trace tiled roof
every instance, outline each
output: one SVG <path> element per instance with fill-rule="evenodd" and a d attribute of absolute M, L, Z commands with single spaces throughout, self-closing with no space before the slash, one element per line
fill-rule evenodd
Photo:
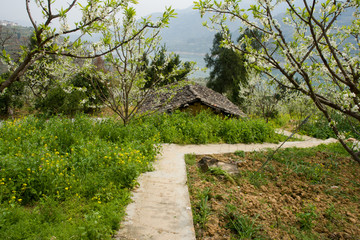
<path fill-rule="evenodd" d="M 216 110 L 221 112 L 227 115 L 231 115 L 235 116 L 246 117 L 246 115 L 234 104 L 221 94 L 214 91 L 213 90 L 199 84 L 188 82 L 186 82 L 186 85 L 180 84 L 176 85 L 168 86 L 166 90 L 151 94 L 144 102 L 140 112 L 159 110 L 161 112 L 169 112 L 173 111 L 177 109 L 186 107 L 186 106 L 196 102 L 200 102 L 205 105 Z"/>

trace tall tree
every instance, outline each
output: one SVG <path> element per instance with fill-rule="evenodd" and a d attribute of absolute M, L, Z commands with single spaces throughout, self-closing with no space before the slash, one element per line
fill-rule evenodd
<path fill-rule="evenodd" d="M 1 57 L 10 67 L 11 73 L 7 79 L 0 83 L 0 93 L 23 75 L 30 66 L 37 60 L 41 58 L 45 55 L 60 55 L 79 58 L 93 58 L 105 55 L 119 48 L 123 45 L 131 41 L 148 28 L 158 28 L 169 22 L 171 7 L 159 18 L 157 22 L 153 22 L 149 19 L 143 19 L 140 28 L 130 34 L 126 34 L 126 38 L 118 39 L 121 41 L 112 41 L 112 34 L 109 26 L 113 23 L 113 19 L 117 17 L 121 12 L 125 15 L 130 15 L 134 17 L 128 7 L 129 3 L 137 3 L 133 0 L 87 0 L 83 1 L 73 0 L 69 2 L 53 0 L 26 0 L 25 3 L 28 15 L 34 30 L 34 40 L 36 44 L 33 49 L 23 48 L 22 57 L 17 61 L 13 61 L 8 53 L 4 52 Z M 39 23 L 34 18 L 32 12 L 34 5 L 39 7 L 43 15 L 43 21 Z M 100 41 L 95 43 L 86 41 L 86 37 L 90 36 L 95 33 L 101 33 L 102 37 Z M 82 14 L 78 14 L 78 20 L 74 22 L 70 22 L 68 16 L 70 12 L 74 12 L 77 8 Z M 74 42 L 69 41 L 69 35 L 76 33 L 80 35 Z M 60 24 L 60 27 L 54 27 L 55 23 Z M 125 25 L 120 25 L 124 28 L 128 27 Z M 107 48 L 103 48 L 106 44 Z"/>
<path fill-rule="evenodd" d="M 220 93 L 225 93 L 232 102 L 239 104 L 241 103 L 241 98 L 239 98 L 239 91 L 242 85 L 247 85 L 247 73 L 245 65 L 245 60 L 244 55 L 231 49 L 222 46 L 222 42 L 225 40 L 222 33 L 220 32 L 215 34 L 212 48 L 210 54 L 206 54 L 204 59 L 206 63 L 206 67 L 212 69 L 206 86 Z"/>
<path fill-rule="evenodd" d="M 185 63 L 180 60 L 180 55 L 172 53 L 167 53 L 166 46 L 162 46 L 160 49 L 155 52 L 155 56 L 151 61 L 148 56 L 144 54 L 144 60 L 146 63 L 145 77 L 146 81 L 145 88 L 150 88 L 154 85 L 158 86 L 162 86 L 176 82 L 181 81 L 186 79 L 193 69 L 194 63 L 186 61 Z"/>

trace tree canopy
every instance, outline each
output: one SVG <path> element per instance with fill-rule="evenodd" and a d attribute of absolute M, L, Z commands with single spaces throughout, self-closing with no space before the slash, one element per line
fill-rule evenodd
<path fill-rule="evenodd" d="M 338 132 L 337 123 L 332 118 L 331 113 L 335 111 L 355 120 L 358 127 L 360 120 L 360 87 L 359 83 L 360 73 L 360 25 L 359 14 L 360 0 L 329 1 L 307 0 L 300 1 L 288 0 L 277 1 L 273 0 L 266 1 L 255 0 L 249 9 L 243 9 L 239 6 L 240 0 L 227 0 L 221 1 L 201 0 L 195 2 L 195 8 L 200 10 L 202 17 L 206 12 L 211 14 L 211 22 L 221 30 L 226 39 L 224 44 L 247 55 L 250 64 L 256 63 L 256 68 L 269 76 L 272 81 L 280 85 L 297 91 L 310 97 L 318 109 L 323 113 L 331 127 L 344 147 L 359 164 L 360 159 L 354 150 L 345 143 L 346 133 Z M 240 34 L 244 32 L 246 28 L 259 30 L 261 36 L 244 37 L 239 43 L 232 43 L 226 22 L 228 19 L 241 22 Z M 286 16 L 282 19 L 275 18 L 275 9 L 286 7 Z M 345 15 L 350 19 L 346 25 L 338 26 L 338 20 Z M 284 33 L 286 27 L 291 27 L 293 35 L 289 38 Z M 259 49 L 253 48 L 253 41 L 258 45 Z"/>
<path fill-rule="evenodd" d="M 245 66 L 245 58 L 243 54 L 236 51 L 230 48 L 222 47 L 222 42 L 225 40 L 222 33 L 216 33 L 214 37 L 212 49 L 210 50 L 210 54 L 206 54 L 204 59 L 206 63 L 206 67 L 212 69 L 206 86 L 220 93 L 225 93 L 231 101 L 237 104 L 240 104 L 239 91 L 242 85 L 247 85 L 247 72 Z"/>

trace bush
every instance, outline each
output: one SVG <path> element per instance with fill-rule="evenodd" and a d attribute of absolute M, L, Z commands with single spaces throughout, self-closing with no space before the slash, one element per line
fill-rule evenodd
<path fill-rule="evenodd" d="M 34 107 L 47 114 L 53 115 L 57 114 L 74 115 L 77 113 L 81 113 L 83 112 L 88 113 L 96 111 L 100 109 L 102 102 L 98 97 L 96 97 L 97 93 L 95 88 L 92 84 L 91 79 L 97 83 L 99 89 L 101 89 L 102 93 L 106 95 L 107 93 L 105 88 L 100 81 L 97 80 L 91 73 L 85 72 L 80 72 L 73 77 L 68 83 L 72 88 L 71 92 L 66 90 L 61 86 L 57 85 L 49 90 L 48 91 L 43 99 L 38 98 Z"/>
<path fill-rule="evenodd" d="M 324 139 L 331 138 L 336 138 L 336 136 L 331 127 L 330 127 L 328 122 L 323 115 L 318 115 L 310 121 L 303 125 L 301 129 L 301 133 L 317 138 Z M 350 137 L 359 138 L 359 136 L 355 134 L 354 130 L 360 133 L 360 128 L 359 124 L 354 121 L 350 119 L 345 118 L 345 117 L 338 113 L 333 113 L 331 117 L 337 123 L 337 127 L 340 132 L 345 133 L 345 137 Z"/>
<path fill-rule="evenodd" d="M 20 97 L 23 95 L 25 83 L 18 81 L 16 81 L 7 88 L 5 90 L 3 93 L 0 93 L 0 115 L 8 115 L 9 111 L 9 109 L 14 108 L 21 108 L 23 105 L 23 99 Z M 0 76 L 0 84 L 7 79 L 9 73 L 5 73 Z"/>

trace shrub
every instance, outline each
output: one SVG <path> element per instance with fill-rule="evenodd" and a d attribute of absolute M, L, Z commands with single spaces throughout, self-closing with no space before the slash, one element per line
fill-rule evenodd
<path fill-rule="evenodd" d="M 301 129 L 302 133 L 316 138 L 325 139 L 332 137 L 332 138 L 336 138 L 336 136 L 333 131 L 330 127 L 329 124 L 325 118 L 321 115 L 317 116 L 314 117 L 317 119 L 313 119 L 305 124 L 303 126 Z M 358 123 L 356 123 L 350 119 L 346 118 L 340 114 L 336 113 L 333 113 L 331 117 L 337 124 L 338 130 L 343 133 L 345 133 L 346 138 L 347 137 L 353 137 L 357 138 L 360 137 L 355 134 L 355 132 L 360 132 L 360 127 Z"/>
<path fill-rule="evenodd" d="M 6 89 L 3 93 L 0 93 L 0 115 L 8 115 L 9 111 L 9 109 L 14 108 L 20 108 L 22 107 L 24 102 L 22 97 L 21 96 L 23 95 L 24 89 L 25 84 L 23 82 L 17 81 L 7 88 Z M 8 77 L 9 73 L 5 73 L 0 76 L 0 84 Z"/>
<path fill-rule="evenodd" d="M 93 86 L 92 81 L 96 82 L 97 86 L 102 92 L 106 97 L 108 93 L 102 83 L 95 78 L 91 73 L 87 72 L 81 72 L 76 74 L 73 78 L 69 80 L 68 84 L 72 87 L 72 91 L 65 90 L 62 85 L 57 84 L 49 90 L 47 92 L 45 98 L 38 98 L 36 101 L 35 107 L 43 112 L 47 114 L 53 115 L 58 114 L 73 115 L 77 113 L 83 112 L 87 113 L 96 111 L 100 109 L 102 102 L 97 96 L 97 92 L 95 87 Z"/>

